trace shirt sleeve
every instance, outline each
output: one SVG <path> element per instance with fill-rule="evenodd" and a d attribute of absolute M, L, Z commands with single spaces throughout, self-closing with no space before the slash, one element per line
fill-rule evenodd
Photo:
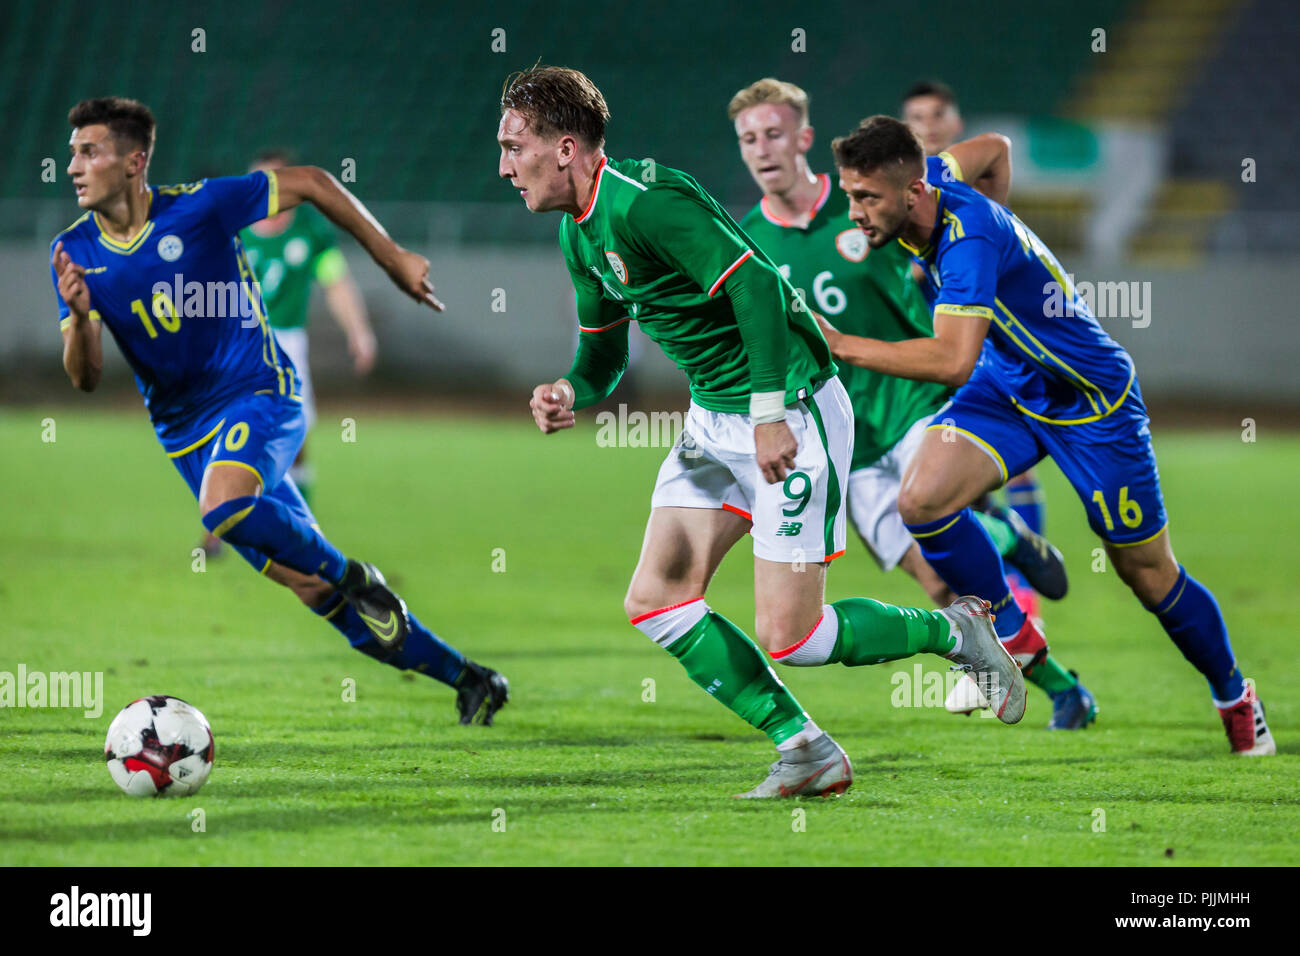
<path fill-rule="evenodd" d="M 578 291 L 577 295 L 580 330 L 577 351 L 571 367 L 564 377 L 569 380 L 574 389 L 574 409 L 578 410 L 600 402 L 610 395 L 616 387 L 627 367 L 629 356 L 628 337 L 630 322 L 628 315 L 617 316 L 621 311 L 617 304 L 601 298 L 593 299 Z M 604 322 L 613 321 L 602 327 L 588 327 L 588 322 Z"/>
<path fill-rule="evenodd" d="M 933 310 L 935 314 L 971 315 L 993 320 L 996 294 L 997 266 L 997 251 L 992 242 L 981 236 L 967 236 L 952 243 L 943 250 L 938 262 L 940 286 L 935 295 Z"/>
<path fill-rule="evenodd" d="M 204 190 L 224 231 L 233 236 L 250 224 L 277 214 L 279 210 L 278 195 L 278 185 L 275 172 L 271 170 L 257 170 L 243 176 L 210 178 L 204 181 Z"/>
<path fill-rule="evenodd" d="M 631 318 L 625 306 L 604 296 L 601 283 L 583 269 L 573 256 L 567 235 L 562 232 L 562 244 L 575 295 L 579 328 L 578 348 L 570 369 L 564 376 L 574 387 L 574 409 L 579 410 L 601 401 L 614 391 L 628 364 L 628 329 Z"/>
<path fill-rule="evenodd" d="M 945 151 L 935 156 L 928 157 L 926 161 L 927 169 L 927 181 L 942 188 L 944 183 L 959 182 L 964 182 L 964 175 L 959 163 L 950 153 Z"/>

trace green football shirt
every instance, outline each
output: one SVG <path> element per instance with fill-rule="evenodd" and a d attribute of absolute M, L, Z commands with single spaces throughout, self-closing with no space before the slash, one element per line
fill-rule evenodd
<path fill-rule="evenodd" d="M 911 259 L 896 241 L 871 250 L 863 233 L 847 218 L 848 198 L 822 173 L 822 193 L 809 225 L 801 229 L 771 214 L 765 199 L 741 220 L 742 228 L 776 263 L 810 308 L 825 316 L 842 333 L 891 341 L 933 336 L 933 319 L 922 294 L 910 274 Z M 951 390 L 940 384 L 899 378 L 840 362 L 840 377 L 851 399 L 855 417 L 854 470 L 872 464 L 892 448 L 918 419 L 935 413 L 948 399 Z"/>
<path fill-rule="evenodd" d="M 599 401 L 611 392 L 627 362 L 627 322 L 632 319 L 688 377 L 692 399 L 708 411 L 749 413 L 751 392 L 784 392 L 787 405 L 807 395 L 837 371 L 824 338 L 808 311 L 798 309 L 794 290 L 772 263 L 717 202 L 687 174 L 649 162 L 605 160 L 598 171 L 595 190 L 587 208 L 578 216 L 564 215 L 560 229 L 560 242 L 577 296 L 580 329 L 578 356 L 568 377 L 574 382 L 578 408 Z"/>
<path fill-rule="evenodd" d="M 239 233 L 250 264 L 258 277 L 269 324 L 277 329 L 303 328 L 307 322 L 312 281 L 328 285 L 346 275 L 346 261 L 337 246 L 333 229 L 325 218 L 307 205 L 294 208 L 289 227 L 272 236 L 259 236 L 250 226 Z"/>

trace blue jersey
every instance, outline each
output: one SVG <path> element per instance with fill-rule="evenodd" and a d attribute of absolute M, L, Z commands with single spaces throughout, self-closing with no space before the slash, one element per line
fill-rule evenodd
<path fill-rule="evenodd" d="M 236 234 L 244 227 L 279 211 L 275 173 L 257 171 L 241 177 L 214 178 L 187 185 L 151 187 L 148 222 L 131 241 L 118 241 L 103 233 L 96 213 L 87 213 L 55 238 L 75 263 L 85 267 L 92 319 L 104 322 L 132 369 L 161 444 L 171 454 L 212 434 L 226 405 L 251 393 L 297 397 L 297 378 L 291 362 L 279 348 L 269 327 L 255 278 Z M 71 321 L 52 267 L 61 328 Z"/>
<path fill-rule="evenodd" d="M 1119 407 L 1134 385 L 1135 368 L 1129 354 L 1104 331 L 1049 248 L 1010 211 L 961 181 L 961 170 L 948 155 L 927 159 L 927 179 L 935 188 L 939 210 L 935 228 L 921 250 L 902 243 L 926 271 L 925 294 L 935 314 L 975 315 L 991 321 L 980 364 L 989 366 L 992 380 L 1019 412 L 1045 422 L 1065 425 L 1099 420 Z"/>

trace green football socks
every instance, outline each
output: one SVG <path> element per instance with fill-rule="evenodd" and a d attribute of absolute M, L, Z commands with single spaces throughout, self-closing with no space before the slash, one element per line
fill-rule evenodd
<path fill-rule="evenodd" d="M 1078 682 L 1077 678 L 1059 664 L 1050 654 L 1029 672 L 1025 674 L 1025 679 L 1043 690 L 1051 696 L 1074 687 Z"/>
<path fill-rule="evenodd" d="M 848 666 L 871 665 L 905 658 L 924 652 L 945 655 L 954 649 L 956 642 L 949 621 L 937 612 L 916 608 L 895 606 L 867 598 L 848 598 L 832 604 L 838 619 L 838 633 L 827 663 L 842 663 Z"/>
<path fill-rule="evenodd" d="M 675 640 L 665 649 L 683 665 L 691 679 L 730 710 L 778 744 L 799 733 L 809 719 L 794 697 L 773 671 L 759 648 L 738 628 L 724 617 L 710 610 L 683 636 Z"/>

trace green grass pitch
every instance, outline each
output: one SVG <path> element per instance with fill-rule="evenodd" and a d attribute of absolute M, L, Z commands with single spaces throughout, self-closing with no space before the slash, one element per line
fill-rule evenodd
<path fill-rule="evenodd" d="M 1294 681 L 1300 612 L 1287 584 L 1300 557 L 1300 514 L 1292 505 L 1300 438 L 1263 431 L 1255 444 L 1232 432 L 1156 432 L 1177 556 L 1220 597 L 1244 672 L 1256 679 L 1282 753 L 1262 760 L 1232 759 L 1205 684 L 1108 568 L 1097 572 L 1082 508 L 1054 466 L 1044 466 L 1051 534 L 1067 555 L 1073 592 L 1046 610 L 1047 633 L 1061 661 L 1080 671 L 1101 702 L 1099 723 L 1081 734 L 1047 733 L 1048 700 L 1033 688 L 1027 718 L 1014 728 L 929 707 L 892 707 L 894 673 L 947 672 L 937 656 L 872 667 L 780 671 L 801 702 L 851 753 L 858 780 L 842 799 L 755 803 L 729 798 L 763 778 L 773 754 L 767 741 L 702 693 L 669 657 L 624 621 L 620 603 L 637 555 L 661 448 L 599 448 L 590 422 L 565 435 L 540 437 L 521 406 L 517 421 L 358 414 L 351 444 L 328 414 L 312 437 L 321 525 L 345 551 L 378 562 L 421 618 L 449 641 L 509 676 L 514 697 L 493 728 L 456 726 L 452 691 L 426 678 L 400 674 L 350 650 L 341 637 L 232 555 L 195 573 L 190 552 L 200 530 L 194 501 L 155 442 L 142 412 L 12 409 L 1 415 L 0 671 L 103 671 L 105 704 L 97 720 L 70 709 L 0 710 L 0 863 L 104 865 L 245 864 L 1299 864 L 1300 703 Z M 216 767 L 201 793 L 181 800 L 130 800 L 113 785 L 101 758 L 107 723 L 132 698 L 156 692 L 187 698 L 206 713 L 216 734 Z M 881 575 L 856 539 L 830 573 L 830 598 L 861 595 L 921 604 L 922 592 L 903 574 Z M 709 601 L 748 630 L 753 622 L 751 556 L 742 541 L 715 580 Z M 56 442 L 42 441 L 43 418 L 54 418 Z M 345 680 L 355 680 L 355 702 L 344 701 Z"/>

